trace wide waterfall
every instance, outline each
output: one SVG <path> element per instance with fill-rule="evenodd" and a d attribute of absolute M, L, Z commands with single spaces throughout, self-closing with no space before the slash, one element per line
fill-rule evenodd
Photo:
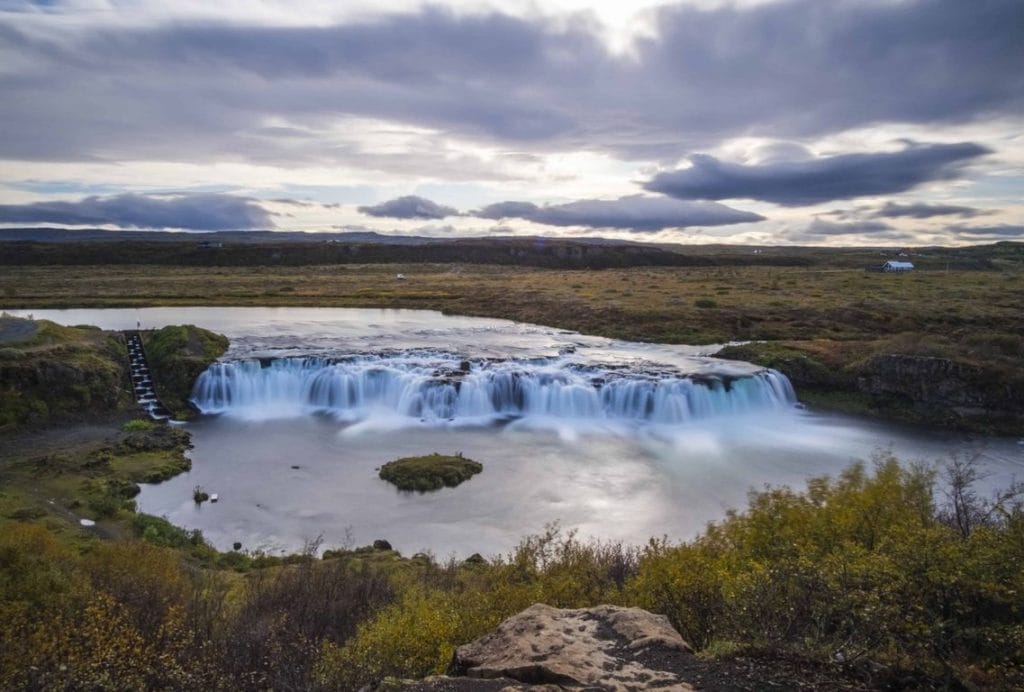
<path fill-rule="evenodd" d="M 322 412 L 353 420 L 381 413 L 426 422 L 475 422 L 534 417 L 591 421 L 675 424 L 714 416 L 789 407 L 796 401 L 793 390 L 785 375 L 766 369 L 742 375 L 687 374 L 666 369 L 589 365 L 558 358 L 462 360 L 452 353 L 411 353 L 366 355 L 337 359 L 305 357 L 217 362 L 199 376 L 191 400 L 204 413 L 225 413 L 244 417 L 271 418 Z"/>

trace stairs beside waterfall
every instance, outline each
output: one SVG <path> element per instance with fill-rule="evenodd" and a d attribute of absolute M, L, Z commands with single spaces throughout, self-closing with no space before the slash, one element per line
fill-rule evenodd
<path fill-rule="evenodd" d="M 134 394 L 137 404 L 145 410 L 148 416 L 154 420 L 168 420 L 172 415 L 161 402 L 157 396 L 139 331 L 124 331 L 127 346 L 130 371 Z"/>

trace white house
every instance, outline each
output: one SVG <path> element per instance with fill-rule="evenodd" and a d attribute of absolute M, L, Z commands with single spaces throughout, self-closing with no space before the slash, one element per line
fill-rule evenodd
<path fill-rule="evenodd" d="M 882 271 L 887 272 L 905 272 L 914 270 L 914 265 L 910 262 L 889 260 L 882 266 Z"/>

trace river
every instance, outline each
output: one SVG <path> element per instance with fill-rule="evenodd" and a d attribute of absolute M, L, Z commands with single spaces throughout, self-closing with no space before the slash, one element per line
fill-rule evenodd
<path fill-rule="evenodd" d="M 449 316 L 431 311 L 315 308 L 180 308 L 14 311 L 60 322 L 123 329 L 190 323 L 228 335 L 230 352 L 197 383 L 195 400 L 206 413 L 187 425 L 193 436 L 192 471 L 160 484 L 143 486 L 138 508 L 201 531 L 218 548 L 229 549 L 236 540 L 247 550 L 292 551 L 319 537 L 324 547 L 362 545 L 382 537 L 407 554 L 427 550 L 440 557 L 500 553 L 554 521 L 585 536 L 641 543 L 651 537 L 690 538 L 730 508 L 743 508 L 748 490 L 771 484 L 800 488 L 809 477 L 839 472 L 853 461 L 891 453 L 906 461 L 942 462 L 952 454 L 980 454 L 988 475 L 983 490 L 1003 486 L 1024 471 L 1024 446 L 1015 439 L 974 437 L 942 431 L 928 431 L 806 409 L 796 402 L 785 378 L 752 365 L 709 357 L 718 348 L 638 344 L 502 320 Z M 461 453 L 484 464 L 484 472 L 458 487 L 425 494 L 399 492 L 376 476 L 378 466 L 397 457 L 434 452 Z M 219 502 L 194 505 L 191 491 L 197 484 L 219 496 Z"/>

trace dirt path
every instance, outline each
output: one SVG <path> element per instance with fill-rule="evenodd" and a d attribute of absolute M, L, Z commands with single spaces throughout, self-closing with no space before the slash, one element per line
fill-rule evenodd
<path fill-rule="evenodd" d="M 119 416 L 109 421 L 81 423 L 12 433 L 0 436 L 0 448 L 4 449 L 0 457 L 0 462 L 13 460 L 21 458 L 45 456 L 63 453 L 79 452 L 84 448 L 93 448 L 111 444 L 116 441 L 126 416 Z"/>

